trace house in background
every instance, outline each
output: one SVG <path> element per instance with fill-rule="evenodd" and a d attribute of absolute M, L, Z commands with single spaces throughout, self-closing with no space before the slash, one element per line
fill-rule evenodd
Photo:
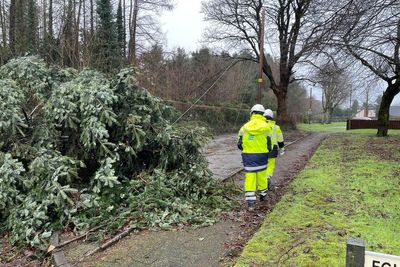
<path fill-rule="evenodd" d="M 391 106 L 389 111 L 390 117 L 390 119 L 393 119 L 400 120 L 400 106 Z"/>
<path fill-rule="evenodd" d="M 376 113 L 373 107 L 369 108 L 368 110 L 364 107 L 360 110 L 359 110 L 353 118 L 354 119 L 363 119 L 368 120 L 375 119 L 376 117 Z"/>

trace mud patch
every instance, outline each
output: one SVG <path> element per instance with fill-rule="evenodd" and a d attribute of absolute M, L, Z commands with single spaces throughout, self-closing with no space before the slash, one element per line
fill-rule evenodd
<path fill-rule="evenodd" d="M 307 137 L 287 148 L 287 152 L 285 155 L 278 158 L 276 164 L 275 174 L 272 180 L 273 190 L 269 192 L 267 202 L 258 202 L 255 212 L 249 212 L 245 211 L 245 201 L 241 200 L 241 209 L 234 212 L 227 218 L 240 218 L 241 223 L 234 238 L 226 242 L 227 251 L 221 261 L 220 265 L 225 266 L 229 266 L 233 264 L 247 242 L 258 230 L 267 215 L 276 205 L 285 193 L 288 186 L 292 180 L 305 166 L 324 138 L 328 136 L 327 134 L 313 134 Z M 243 175 L 234 177 L 236 181 L 243 185 Z"/>
<path fill-rule="evenodd" d="M 379 158 L 383 160 L 396 161 L 400 161 L 400 137 L 398 136 L 391 136 L 389 137 L 373 137 L 369 138 L 368 142 L 366 142 L 365 147 L 370 153 Z M 393 153 L 393 151 L 397 151 L 397 153 Z"/>
<path fill-rule="evenodd" d="M 7 235 L 2 235 L 4 236 L 0 236 L 0 265 L 4 267 L 19 266 L 39 266 L 45 263 L 42 263 L 36 259 L 38 256 L 35 255 L 34 251 L 29 248 L 19 249 L 21 248 L 10 246 L 7 240 Z"/>

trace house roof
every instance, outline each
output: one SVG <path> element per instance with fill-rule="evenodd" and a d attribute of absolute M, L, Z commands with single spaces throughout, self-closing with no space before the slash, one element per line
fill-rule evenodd
<path fill-rule="evenodd" d="M 389 112 L 390 116 L 400 117 L 400 106 L 391 106 Z"/>

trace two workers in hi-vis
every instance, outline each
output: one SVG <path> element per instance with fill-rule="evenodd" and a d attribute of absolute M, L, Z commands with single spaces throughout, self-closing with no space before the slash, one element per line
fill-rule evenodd
<path fill-rule="evenodd" d="M 245 174 L 245 181 L 244 185 L 245 197 L 249 210 L 254 210 L 257 198 L 256 194 L 257 188 L 260 196 L 260 201 L 266 201 L 271 179 L 273 175 L 275 166 L 275 159 L 278 155 L 278 146 L 281 150 L 281 156 L 285 153 L 283 137 L 282 131 L 273 119 L 273 112 L 269 109 L 265 110 L 262 104 L 256 104 L 251 109 L 251 116 L 249 121 L 241 127 L 238 136 L 238 147 L 242 152 L 242 158 Z"/>

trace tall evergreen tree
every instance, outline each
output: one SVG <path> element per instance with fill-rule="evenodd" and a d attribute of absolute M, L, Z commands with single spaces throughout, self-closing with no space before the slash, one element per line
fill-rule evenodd
<path fill-rule="evenodd" d="M 26 9 L 25 0 L 11 0 L 10 4 L 9 15 L 9 45 L 11 52 L 13 56 L 24 54 L 26 51 L 26 24 L 24 20 L 26 19 L 25 12 Z"/>
<path fill-rule="evenodd" d="M 26 13 L 27 9 L 26 0 L 18 0 L 16 1 L 15 10 L 15 33 L 16 51 L 17 55 L 22 55 L 26 53 L 28 48 L 27 45 L 27 25 L 26 21 L 27 17 Z"/>
<path fill-rule="evenodd" d="M 44 49 L 44 54 L 45 54 L 48 61 L 52 63 L 55 63 L 56 55 L 56 51 L 54 47 L 53 26 L 53 0 L 49 0 L 48 4 L 48 8 L 47 13 L 48 11 L 47 20 L 48 20 L 47 29 L 45 29 L 46 34 L 45 35 L 43 47 Z"/>
<path fill-rule="evenodd" d="M 125 58 L 126 38 L 124 23 L 123 16 L 122 6 L 122 2 L 123 1 L 119 0 L 119 2 L 117 10 L 117 15 L 116 19 L 117 27 L 118 48 L 120 52 L 122 60 L 123 59 Z"/>
<path fill-rule="evenodd" d="M 31 52 L 37 52 L 36 46 L 37 44 L 37 11 L 35 3 L 35 0 L 28 0 L 27 24 L 27 36 L 28 50 Z"/>
<path fill-rule="evenodd" d="M 15 55 L 16 49 L 15 45 L 16 39 L 15 35 L 16 21 L 15 15 L 16 13 L 16 0 L 12 0 L 10 1 L 9 14 L 9 45 L 12 55 Z"/>
<path fill-rule="evenodd" d="M 96 68 L 105 72 L 109 72 L 118 67 L 119 63 L 118 57 L 116 55 L 120 54 L 119 51 L 118 46 L 117 29 L 116 24 L 113 20 L 112 7 L 110 0 L 97 0 L 97 6 L 98 22 L 96 34 L 96 46 L 95 53 L 96 55 L 94 65 Z"/>

